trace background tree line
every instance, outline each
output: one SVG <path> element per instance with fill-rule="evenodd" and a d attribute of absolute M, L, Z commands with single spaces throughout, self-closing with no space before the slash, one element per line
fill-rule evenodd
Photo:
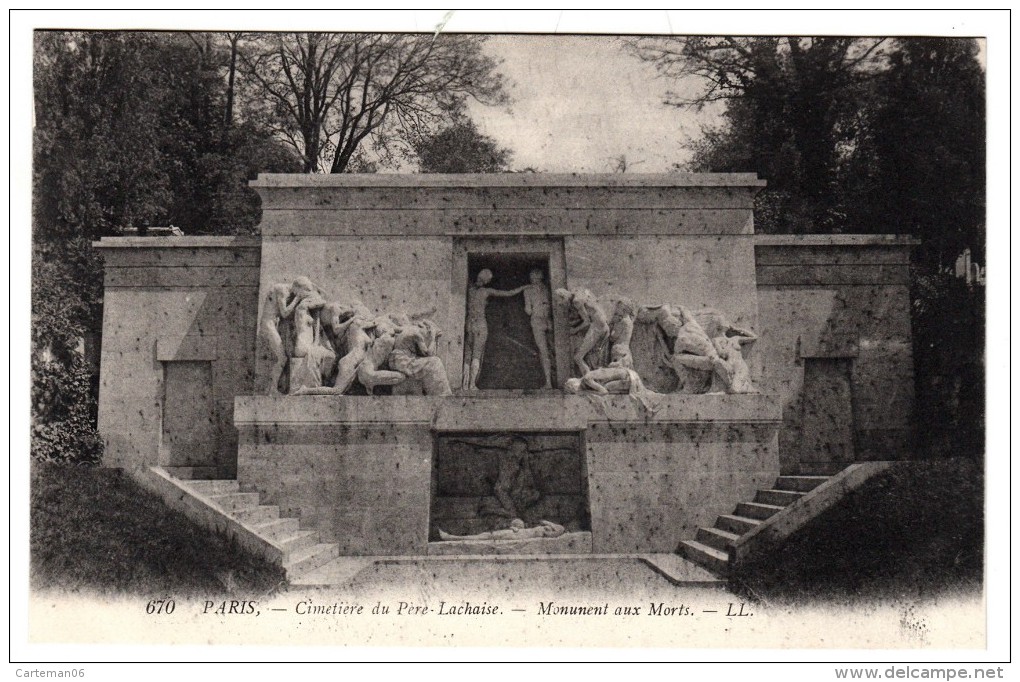
<path fill-rule="evenodd" d="M 508 170 L 511 152 L 481 133 L 466 111 L 469 99 L 500 107 L 509 101 L 498 63 L 483 50 L 484 37 L 471 35 L 41 32 L 36 35 L 33 236 L 33 455 L 40 458 L 97 460 L 100 452 L 95 427 L 96 388 L 78 346 L 80 338 L 101 328 L 102 269 L 90 241 L 132 227 L 178 224 L 189 234 L 244 234 L 256 232 L 260 204 L 246 182 L 260 172 L 372 172 L 386 168 L 416 168 L 422 172 L 496 172 Z M 698 80 L 705 88 L 667 102 L 682 108 L 725 102 L 720 124 L 705 131 L 686 170 L 757 172 L 769 182 L 756 204 L 756 227 L 761 232 L 910 234 L 921 239 L 914 275 L 914 334 L 921 424 L 941 425 L 964 452 L 980 452 L 983 432 L 983 297 L 948 271 L 964 247 L 979 261 L 984 261 L 984 77 L 974 41 L 955 39 L 749 38 L 690 38 L 629 39 L 624 49 L 655 65 L 665 78 Z"/>
<path fill-rule="evenodd" d="M 913 335 L 921 446 L 927 454 L 984 455 L 984 290 L 954 275 L 955 260 L 968 248 L 977 262 L 985 263 L 985 79 L 977 41 L 970 39 L 924 38 L 772 37 L 738 38 L 686 37 L 628 40 L 627 47 L 637 57 L 654 65 L 664 77 L 699 82 L 702 87 L 691 94 L 671 96 L 666 103 L 682 108 L 698 108 L 717 102 L 725 103 L 721 124 L 705 131 L 686 170 L 728 172 L 754 171 L 768 180 L 768 187 L 757 196 L 755 211 L 756 231 L 768 233 L 872 233 L 909 235 L 919 239 L 912 269 Z"/>
<path fill-rule="evenodd" d="M 258 195 L 246 185 L 260 172 L 372 172 L 381 167 L 415 166 L 426 172 L 492 172 L 506 169 L 510 153 L 480 133 L 465 113 L 470 98 L 494 106 L 508 103 L 497 62 L 482 51 L 483 36 L 439 35 L 86 32 L 39 31 L 35 42 L 34 95 L 32 311 L 32 450 L 37 459 L 98 462 L 102 449 L 95 427 L 98 388 L 82 353 L 81 340 L 99 332 L 102 318 L 102 263 L 90 245 L 93 240 L 122 233 L 123 228 L 178 225 L 188 234 L 254 234 L 260 215 Z"/>

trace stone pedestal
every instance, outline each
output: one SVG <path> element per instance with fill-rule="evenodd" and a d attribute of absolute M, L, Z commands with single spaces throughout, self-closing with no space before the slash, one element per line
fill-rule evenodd
<path fill-rule="evenodd" d="M 597 553 L 674 552 L 680 541 L 732 508 L 733 500 L 744 499 L 779 475 L 777 437 L 781 416 L 774 397 L 763 395 L 672 395 L 665 397 L 659 410 L 652 415 L 627 396 L 594 397 L 559 395 L 526 399 L 401 396 L 351 397 L 317 396 L 237 397 L 234 418 L 239 430 L 238 476 L 241 486 L 260 491 L 266 504 L 280 505 L 282 514 L 295 516 L 321 532 L 324 541 L 339 543 L 343 555 L 411 555 L 428 554 L 435 440 L 441 434 L 576 433 L 583 451 L 584 494 L 587 500 L 592 550 Z"/>

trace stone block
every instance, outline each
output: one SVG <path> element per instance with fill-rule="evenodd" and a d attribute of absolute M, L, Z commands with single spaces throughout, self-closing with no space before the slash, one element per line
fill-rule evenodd
<path fill-rule="evenodd" d="M 163 289 L 168 288 L 252 287 L 258 285 L 259 267 L 183 266 L 170 268 L 162 267 L 130 267 L 126 268 L 106 267 L 105 272 L 104 287 L 109 288 L 127 288 L 134 287 Z"/>
<path fill-rule="evenodd" d="M 671 236 L 663 237 L 595 238 L 569 237 L 564 240 L 567 276 L 571 288 L 586 287 L 600 298 L 626 296 L 640 304 L 677 303 L 695 310 L 710 308 L 723 312 L 736 324 L 756 328 L 758 315 L 753 242 L 751 237 L 730 237 L 723 239 L 714 237 Z"/>
<path fill-rule="evenodd" d="M 759 285 L 781 286 L 860 285 L 909 284 L 909 266 L 904 264 L 892 264 L 866 265 L 798 265 L 794 266 L 780 265 L 760 265 L 757 269 L 757 280 Z"/>
<path fill-rule="evenodd" d="M 493 185 L 474 187 L 445 187 L 440 191 L 433 187 L 321 187 L 259 188 L 269 210 L 321 210 L 325 211 L 354 210 L 464 210 L 485 211 L 497 206 L 507 209 L 568 209 L 614 207 L 618 209 L 696 209 L 701 208 L 752 209 L 756 187 L 728 187 L 724 189 L 713 187 L 604 187 L 563 186 L 543 187 L 537 192 L 534 187 L 514 187 Z"/>
<path fill-rule="evenodd" d="M 161 362 L 178 361 L 214 361 L 217 357 L 216 347 L 218 337 L 201 335 L 186 335 L 182 336 L 172 336 L 157 338 L 156 343 L 156 359 Z"/>
<path fill-rule="evenodd" d="M 789 266 L 822 265 L 851 266 L 896 264 L 908 265 L 910 261 L 910 246 L 892 246 L 883 244 L 837 245 L 806 245 L 802 244 L 772 245 L 762 243 L 763 235 L 757 235 L 755 239 L 756 263 L 760 266 Z"/>
<path fill-rule="evenodd" d="M 105 263 L 109 267 L 160 268 L 190 266 L 215 267 L 259 267 L 260 245 L 257 239 L 250 240 L 250 246 L 217 246 L 209 244 L 203 244 L 192 247 L 180 247 L 169 245 L 154 245 L 138 244 L 134 246 L 116 246 L 119 238 L 104 238 L 98 244 L 102 251 Z"/>
<path fill-rule="evenodd" d="M 745 209 L 637 209 L 623 210 L 608 208 L 574 209 L 489 209 L 483 210 L 444 209 L 432 211 L 410 210 L 353 210 L 321 211 L 278 209 L 264 210 L 261 228 L 267 236 L 306 236 L 339 235 L 357 237 L 397 236 L 410 234 L 444 236 L 487 236 L 496 234 L 581 235 L 753 234 L 752 211 Z"/>

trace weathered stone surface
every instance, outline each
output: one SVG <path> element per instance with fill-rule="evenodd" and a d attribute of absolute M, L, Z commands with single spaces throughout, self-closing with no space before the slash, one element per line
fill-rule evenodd
<path fill-rule="evenodd" d="M 761 312 L 760 338 L 756 345 L 762 363 L 762 389 L 780 395 L 784 424 L 779 437 L 783 471 L 796 469 L 802 464 L 831 463 L 831 459 L 892 459 L 909 455 L 914 393 L 908 285 L 905 277 L 887 283 L 868 281 L 885 268 L 905 268 L 912 241 L 904 238 L 866 235 L 844 235 L 828 237 L 814 236 L 795 237 L 755 236 L 759 267 L 758 299 Z M 812 357 L 845 362 L 849 373 L 848 391 L 824 392 L 824 402 L 844 400 L 843 406 L 816 405 L 818 397 L 805 400 L 805 392 L 817 396 L 819 388 L 805 387 L 805 365 Z M 805 429 L 805 415 L 817 415 L 819 410 L 850 415 L 852 438 L 820 444 L 818 432 L 809 439 Z M 781 285 L 763 283 L 762 271 L 780 263 L 790 263 L 789 273 L 800 272 L 802 279 L 785 279 Z M 834 270 L 839 263 L 840 270 L 860 273 L 857 284 L 846 284 L 847 276 L 820 276 L 822 270 Z"/>
<path fill-rule="evenodd" d="M 339 542 L 343 553 L 411 554 L 421 551 L 428 539 L 430 503 L 443 498 L 430 512 L 447 519 L 472 518 L 488 492 L 495 472 L 480 459 L 474 469 L 464 461 L 455 485 L 446 479 L 437 485 L 433 432 L 452 439 L 488 434 L 551 431 L 567 439 L 583 436 L 585 447 L 571 474 L 564 466 L 545 467 L 553 460 L 537 455 L 532 471 L 548 494 L 537 514 L 567 513 L 581 502 L 590 515 L 594 551 L 673 551 L 687 529 L 696 529 L 778 475 L 776 436 L 779 420 L 774 399 L 763 395 L 673 395 L 655 415 L 646 414 L 626 396 L 614 396 L 604 402 L 576 396 L 518 399 L 395 396 L 335 397 L 312 396 L 238 397 L 234 421 L 240 425 L 239 480 L 260 491 L 267 504 L 280 504 L 283 513 L 301 515 L 302 522 L 320 529 L 324 541 Z M 391 518 L 392 509 L 398 509 L 406 525 L 391 533 L 380 530 L 380 518 Z M 463 533 L 483 531 L 466 521 L 445 531 Z"/>
<path fill-rule="evenodd" d="M 99 425 L 107 444 L 106 464 L 133 468 L 163 464 L 238 472 L 243 491 L 259 490 L 266 502 L 339 543 L 343 554 L 426 554 L 431 514 L 470 520 L 468 512 L 491 497 L 491 485 L 466 486 L 437 500 L 435 441 L 437 434 L 550 433 L 581 442 L 575 467 L 537 468 L 547 489 L 539 513 L 586 516 L 595 552 L 675 552 L 680 541 L 769 485 L 782 468 L 810 470 L 845 461 L 899 457 L 909 451 L 913 389 L 907 270 L 911 240 L 878 236 L 753 236 L 752 205 L 762 181 L 751 175 L 590 176 L 503 174 L 480 176 L 262 176 L 253 184 L 263 197 L 263 238 L 120 238 L 99 242 L 107 264 Z M 760 338 L 748 347 L 748 372 L 762 395 L 668 395 L 653 411 L 625 394 L 601 398 L 519 390 L 474 397 L 373 396 L 251 396 L 272 370 L 272 359 L 255 350 L 261 298 L 272 284 L 307 276 L 334 298 L 360 299 L 371 312 L 428 313 L 445 333 L 437 347 L 451 385 L 462 383 L 468 281 L 505 254 L 542 266 L 550 288 L 590 289 L 600 300 L 682 304 L 696 312 L 714 308 Z M 551 369 L 559 387 L 572 371 L 566 311 L 552 305 Z M 183 423 L 195 424 L 184 406 L 210 413 L 196 442 L 189 448 Z M 463 478 L 491 479 L 494 472 L 465 466 Z M 633 348 L 648 341 L 635 329 Z M 530 336 L 518 340 L 530 352 Z"/>
<path fill-rule="evenodd" d="M 99 427 L 107 447 L 104 461 L 107 465 L 134 468 L 162 464 L 216 467 L 223 475 L 232 475 L 236 467 L 236 433 L 232 421 L 232 396 L 252 392 L 254 340 L 260 241 L 248 238 L 153 238 L 107 238 L 98 243 L 107 267 L 100 376 Z M 167 419 L 164 413 L 168 376 L 197 361 L 206 364 L 208 375 L 204 392 L 201 438 L 203 447 L 176 447 L 172 444 L 200 433 L 190 427 L 190 419 Z"/>

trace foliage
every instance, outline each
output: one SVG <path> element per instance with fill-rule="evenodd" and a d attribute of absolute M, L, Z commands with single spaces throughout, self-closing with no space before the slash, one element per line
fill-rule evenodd
<path fill-rule="evenodd" d="M 294 171 L 301 167 L 292 153 L 257 122 L 233 120 L 231 92 L 225 92 L 225 69 L 229 67 L 229 45 L 222 36 L 131 32 L 41 31 L 36 34 L 33 189 L 32 338 L 33 398 L 33 457 L 65 461 L 78 456 L 88 462 L 99 457 L 95 432 L 96 392 L 81 354 L 74 350 L 84 336 L 101 329 L 102 265 L 90 242 L 119 233 L 126 227 L 177 224 L 189 233 L 239 234 L 253 232 L 261 214 L 257 196 L 245 183 L 259 171 Z"/>
<path fill-rule="evenodd" d="M 755 171 L 768 180 L 768 187 L 756 197 L 755 228 L 762 232 L 878 233 L 907 234 L 919 238 L 914 275 L 914 350 L 920 423 L 934 425 L 923 434 L 929 452 L 946 454 L 953 447 L 933 436 L 955 430 L 957 452 L 980 455 L 982 422 L 984 297 L 947 273 L 961 252 L 969 247 L 979 263 L 984 260 L 985 224 L 985 86 L 976 40 L 941 38 L 692 38 L 632 40 L 630 50 L 669 77 L 703 84 L 691 94 L 671 96 L 666 103 L 689 108 L 724 101 L 723 124 L 707 131 L 695 151 L 692 170 L 732 172 Z"/>
<path fill-rule="evenodd" d="M 97 390 L 89 367 L 77 347 L 90 328 L 90 320 L 98 316 L 101 305 L 101 265 L 93 260 L 94 251 L 72 242 L 66 245 L 35 245 L 32 263 L 32 395 L 31 405 L 32 427 L 31 454 L 34 459 L 59 462 L 98 463 L 102 454 L 102 443 L 96 430 Z"/>
<path fill-rule="evenodd" d="M 414 143 L 414 150 L 419 160 L 419 171 L 425 173 L 486 173 L 505 172 L 510 162 L 511 150 L 500 147 L 494 139 L 481 133 L 473 121 L 467 118 L 461 119 L 434 134 L 425 136 Z"/>
<path fill-rule="evenodd" d="M 984 455 L 985 405 L 985 299 L 983 286 L 972 287 L 949 272 L 926 272 L 920 268 L 913 268 L 913 309 L 914 359 L 917 370 L 918 422 L 927 426 L 920 433 L 921 444 L 930 456 L 962 456 L 981 461 Z"/>
<path fill-rule="evenodd" d="M 227 539 L 210 534 L 139 487 L 119 470 L 34 463 L 32 469 L 30 539 L 30 580 L 33 588 L 135 595 L 146 599 L 182 596 L 227 595 L 219 575 L 230 573 L 240 592 L 256 597 L 280 587 L 285 582 L 282 569 L 250 554 Z"/>
<path fill-rule="evenodd" d="M 847 201 L 848 220 L 879 232 L 912 234 L 923 239 L 918 251 L 919 260 L 929 272 L 952 266 L 957 256 L 968 246 L 978 262 L 984 262 L 985 220 L 985 78 L 977 59 L 977 43 L 972 40 L 931 38 L 897 40 L 888 69 L 875 81 L 874 102 L 867 117 L 861 121 L 858 148 L 846 166 L 844 182 L 852 202 Z"/>
<path fill-rule="evenodd" d="M 860 104 L 886 60 L 890 42 L 886 39 L 831 37 L 800 38 L 772 37 L 743 38 L 680 37 L 665 39 L 638 39 L 630 47 L 641 58 L 652 62 L 666 77 L 699 81 L 705 86 L 691 95 L 670 95 L 667 103 L 682 107 L 699 107 L 712 102 L 725 101 L 724 126 L 708 132 L 696 151 L 693 171 L 756 172 L 770 181 L 758 202 L 780 210 L 767 211 L 755 222 L 761 232 L 829 232 L 848 231 L 842 217 L 839 175 L 847 149 L 853 147 Z"/>
<path fill-rule="evenodd" d="M 102 441 L 96 429 L 96 400 L 91 371 L 81 356 L 76 354 L 66 363 L 36 359 L 32 362 L 32 404 L 31 455 L 34 460 L 78 464 L 99 464 L 103 451 Z"/>
<path fill-rule="evenodd" d="M 315 33 L 280 33 L 248 35 L 241 49 L 241 61 L 252 90 L 251 107 L 265 101 L 263 116 L 275 122 L 275 130 L 302 155 L 304 173 L 319 170 L 335 173 L 345 172 L 369 141 L 385 162 L 397 158 L 402 147 L 406 150 L 413 138 L 430 133 L 436 126 L 462 110 L 469 97 L 491 105 L 507 102 L 501 75 L 496 70 L 497 62 L 481 52 L 484 36 Z"/>

